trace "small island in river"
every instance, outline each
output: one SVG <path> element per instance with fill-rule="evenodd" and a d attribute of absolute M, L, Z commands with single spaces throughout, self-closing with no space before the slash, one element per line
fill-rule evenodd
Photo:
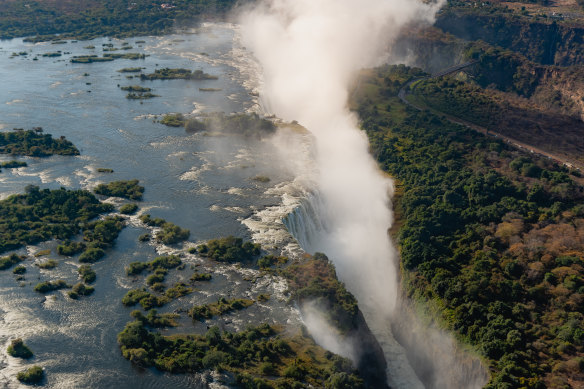
<path fill-rule="evenodd" d="M 180 68 L 173 69 L 169 68 L 164 68 L 162 69 L 157 69 L 154 73 L 148 74 L 141 74 L 140 77 L 143 80 L 168 80 L 173 79 L 196 80 L 217 80 L 218 77 L 206 73 L 201 70 L 192 71 L 188 69 Z"/>
<path fill-rule="evenodd" d="M 40 157 L 55 155 L 79 155 L 79 150 L 69 141 L 64 137 L 54 138 L 49 134 L 43 134 L 37 131 L 31 130 L 26 131 L 21 129 L 15 129 L 14 131 L 4 132 L 0 132 L 0 154 L 22 155 Z M 11 166 L 7 165 L 2 167 L 21 167 L 19 166 Z"/>

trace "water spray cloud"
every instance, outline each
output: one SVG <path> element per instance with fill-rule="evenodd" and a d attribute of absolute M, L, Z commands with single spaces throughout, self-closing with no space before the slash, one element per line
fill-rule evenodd
<path fill-rule="evenodd" d="M 320 216 L 328 229 L 323 233 L 316 248 L 325 251 L 334 259 L 340 275 L 353 291 L 364 290 L 359 299 L 368 298 L 388 314 L 393 310 L 397 293 L 394 261 L 395 253 L 387 234 L 392 218 L 389 202 L 390 180 L 381 176 L 368 151 L 368 139 L 358 130 L 357 119 L 347 110 L 348 88 L 359 69 L 375 64 L 381 53 L 396 36 L 404 25 L 417 21 L 431 21 L 438 6 L 414 1 L 394 0 L 275 0 L 266 2 L 246 13 L 241 18 L 245 43 L 252 51 L 262 66 L 264 79 L 263 102 L 266 110 L 288 120 L 298 120 L 316 136 L 317 161 L 320 172 L 318 190 L 326 207 Z"/>
<path fill-rule="evenodd" d="M 377 64 L 381 53 L 386 51 L 405 25 L 417 22 L 431 22 L 440 5 L 407 0 L 268 0 L 241 15 L 242 31 L 245 45 L 251 50 L 262 66 L 264 86 L 262 97 L 265 110 L 287 120 L 297 120 L 315 136 L 317 174 L 315 196 L 319 197 L 317 213 L 323 226 L 305 250 L 325 252 L 335 263 L 339 276 L 358 300 L 369 326 L 385 348 L 390 341 L 383 341 L 384 336 L 391 338 L 389 322 L 397 304 L 397 255 L 387 233 L 392 221 L 390 202 L 393 182 L 381 174 L 369 153 L 367 137 L 358 129 L 358 120 L 347 108 L 350 86 L 360 68 Z"/>

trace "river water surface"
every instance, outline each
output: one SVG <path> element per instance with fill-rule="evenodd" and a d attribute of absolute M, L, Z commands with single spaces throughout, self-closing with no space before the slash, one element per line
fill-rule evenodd
<path fill-rule="evenodd" d="M 295 177 L 283 164 L 277 147 L 271 142 L 200 134 L 188 134 L 181 128 L 166 127 L 156 122 L 159 115 L 170 112 L 193 113 L 209 111 L 241 112 L 258 110 L 254 95 L 253 63 L 239 44 L 233 25 L 210 23 L 190 33 L 160 37 L 140 37 L 121 41 L 104 38 L 63 44 L 26 43 L 19 39 L 0 42 L 0 129 L 43 127 L 46 133 L 66 137 L 80 149 L 81 157 L 21 158 L 29 167 L 0 172 L 0 197 L 23 192 L 26 185 L 32 184 L 47 188 L 92 188 L 99 183 L 125 179 L 139 179 L 146 189 L 140 211 L 169 220 L 191 231 L 190 244 L 221 236 L 234 235 L 250 239 L 252 235 L 264 244 L 298 246 L 288 238 L 280 219 L 294 204 L 288 193 L 284 205 L 282 194 L 289 192 Z M 176 388 L 197 386 L 199 381 L 193 376 L 164 374 L 151 369 L 137 369 L 121 356 L 115 337 L 130 319 L 130 308 L 123 307 L 120 300 L 129 289 L 143 286 L 142 282 L 125 277 L 124 267 L 133 261 L 152 260 L 156 255 L 179 249 L 138 242 L 137 237 L 148 230 L 133 216 L 106 258 L 92 266 L 98 275 L 93 296 L 75 301 L 68 298 L 64 291 L 54 292 L 45 297 L 32 290 L 37 282 L 62 278 L 71 284 L 77 282 L 77 261 L 56 255 L 54 241 L 19 251 L 32 256 L 23 263 L 27 268 L 25 283 L 16 282 L 11 271 L 0 272 L 0 387 L 20 387 L 15 373 L 33 364 L 43 365 L 47 374 L 45 383 L 47 388 Z M 262 292 L 273 296 L 267 303 L 257 304 L 235 317 L 226 316 L 211 323 L 226 329 L 238 329 L 250 323 L 271 322 L 298 324 L 297 310 L 285 304 L 284 281 L 234 266 L 216 266 L 192 255 L 185 255 L 186 270 L 171 272 L 168 283 L 189 278 L 194 265 L 213 273 L 213 280 L 203 288 L 166 306 L 163 311 L 172 311 L 178 307 L 215 301 L 220 297 L 253 297 Z M 141 81 L 117 70 L 128 67 L 143 67 L 146 74 L 163 67 L 198 69 L 217 76 L 218 80 L 196 81 L 172 80 Z M 116 53 L 137 52 L 149 55 L 141 60 L 118 59 L 114 61 L 88 64 L 73 64 L 68 61 L 74 55 L 102 54 L 103 44 L 121 48 L 124 41 L 134 48 Z M 7 356 L 6 347 L 15 337 L 22 337 L 36 355 L 30 362 Z M 159 97 L 141 101 L 127 99 L 118 86 L 139 85 L 152 88 Z M 57 259 L 60 265 L 55 270 L 41 270 L 33 263 L 47 258 Z M 33 254 L 48 247 L 52 254 L 36 259 Z M 64 54 L 60 57 L 41 57 L 45 53 L 59 51 Z M 267 183 L 253 180 L 258 175 L 270 177 Z M 114 173 L 97 173 L 98 168 L 114 169 Z M 213 92 L 200 91 L 199 87 L 221 89 Z M 201 324 L 193 330 L 202 332 L 207 329 Z M 192 327 L 191 321 L 183 318 L 183 325 Z M 27 51 L 25 56 L 11 54 Z M 2 161 L 13 159 L 3 155 Z"/>

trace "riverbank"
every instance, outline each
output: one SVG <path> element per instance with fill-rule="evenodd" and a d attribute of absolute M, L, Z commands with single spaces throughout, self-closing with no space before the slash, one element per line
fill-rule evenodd
<path fill-rule="evenodd" d="M 574 304 L 580 298 L 579 283 L 571 284 L 572 280 L 581 278 L 582 242 L 578 239 L 561 248 L 553 243 L 562 236 L 580 233 L 582 216 L 580 210 L 581 188 L 568 169 L 541 158 L 519 152 L 497 139 L 487 137 L 435 115 L 406 106 L 399 100 L 398 91 L 417 73 L 402 65 L 374 69 L 361 83 L 357 109 L 371 142 L 371 149 L 383 169 L 400 178 L 405 190 L 399 200 L 403 214 L 403 224 L 397 236 L 401 251 L 401 265 L 406 293 L 416 300 L 426 301 L 430 312 L 438 312 L 441 323 L 464 342 L 473 345 L 488 363 L 491 376 L 488 388 L 504 383 L 532 387 L 577 382 L 583 378 L 578 366 L 580 350 L 578 326 L 582 319 L 581 306 Z M 557 328 L 564 328 L 568 334 L 565 348 L 561 347 L 556 336 Z M 541 249 L 536 253 L 528 242 L 536 236 L 542 237 Z M 559 187 L 567 189 L 560 194 Z"/>

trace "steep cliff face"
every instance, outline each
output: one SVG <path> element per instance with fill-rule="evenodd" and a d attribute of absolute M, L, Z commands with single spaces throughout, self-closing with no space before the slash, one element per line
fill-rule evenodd
<path fill-rule="evenodd" d="M 463 12 L 450 10 L 440 14 L 435 25 L 445 31 L 465 40 L 480 40 L 515 51 L 540 64 L 549 65 L 567 66 L 581 64 L 584 60 L 584 28 L 571 26 L 551 21 L 541 21 L 500 13 L 487 14 L 481 13 Z"/>
<path fill-rule="evenodd" d="M 536 89 L 532 99 L 535 103 L 545 109 L 556 110 L 565 115 L 577 118 L 584 122 L 584 69 L 580 68 L 561 69 L 555 68 L 547 70 L 542 76 L 540 82 L 540 86 Z"/>
<path fill-rule="evenodd" d="M 481 41 L 469 42 L 432 26 L 426 29 L 405 31 L 393 49 L 394 58 L 411 66 L 419 67 L 430 74 L 470 59 L 477 59 L 478 63 L 472 67 L 465 69 L 472 81 L 484 88 L 496 89 L 504 93 L 499 97 L 516 101 L 518 96 L 527 99 L 525 103 L 533 109 L 538 109 L 554 115 L 558 114 L 584 120 L 584 67 L 575 65 L 564 67 L 553 65 L 543 65 L 534 61 L 519 53 L 496 47 Z M 566 55 L 573 59 L 578 57 L 578 52 L 565 52 Z"/>
<path fill-rule="evenodd" d="M 317 307 L 322 314 L 328 330 L 338 332 L 339 342 L 350 345 L 353 352 L 357 368 L 366 388 L 387 388 L 386 361 L 382 348 L 368 326 L 354 296 L 346 290 L 344 285 L 337 278 L 335 267 L 324 254 L 316 253 L 311 259 L 289 266 L 285 273 L 288 279 L 292 296 L 299 306 L 303 316 L 307 317 L 310 311 Z M 323 328 L 321 323 L 319 331 Z M 307 330 L 311 331 L 311 325 Z"/>
<path fill-rule="evenodd" d="M 446 33 L 434 27 L 422 29 L 408 29 L 404 30 L 392 48 L 392 56 L 396 62 L 408 64 L 410 66 L 419 67 L 430 73 L 436 72 L 462 62 L 467 43 L 451 34 Z"/>

